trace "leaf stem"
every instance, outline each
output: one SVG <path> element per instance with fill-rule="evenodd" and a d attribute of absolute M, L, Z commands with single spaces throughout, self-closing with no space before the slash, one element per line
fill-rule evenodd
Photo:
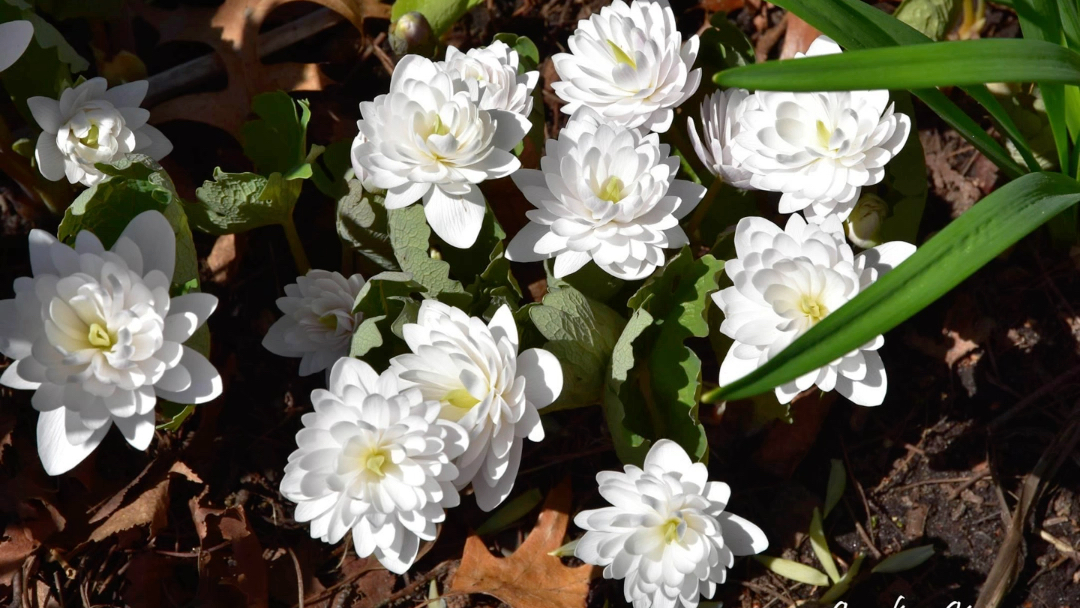
<path fill-rule="evenodd" d="M 304 275 L 311 269 L 308 258 L 292 218 L 290 217 L 287 221 L 282 224 L 289 247 L 292 256 L 299 275 Z"/>

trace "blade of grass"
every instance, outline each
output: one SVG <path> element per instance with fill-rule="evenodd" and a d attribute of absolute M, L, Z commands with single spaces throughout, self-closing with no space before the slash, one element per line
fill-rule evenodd
<path fill-rule="evenodd" d="M 1033 173 L 1021 177 L 989 195 L 938 233 L 906 261 L 827 317 L 762 366 L 739 380 L 721 388 L 716 397 L 729 400 L 749 397 L 772 389 L 839 358 L 891 329 L 940 297 L 1007 248 L 1059 213 L 1080 201 L 1080 183 L 1063 175 L 1050 173 Z"/>

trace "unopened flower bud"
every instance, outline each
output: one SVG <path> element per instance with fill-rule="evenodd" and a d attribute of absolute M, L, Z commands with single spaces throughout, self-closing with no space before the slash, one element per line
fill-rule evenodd
<path fill-rule="evenodd" d="M 888 213 L 888 205 L 884 200 L 874 194 L 863 194 L 848 219 L 844 222 L 845 230 L 849 240 L 859 248 L 868 249 L 877 246 L 880 242 L 881 227 Z"/>
<path fill-rule="evenodd" d="M 391 25 L 389 33 L 389 43 L 394 53 L 399 56 L 411 53 L 430 57 L 434 54 L 435 46 L 435 37 L 429 22 L 423 14 L 416 11 L 412 11 L 405 14 Z"/>

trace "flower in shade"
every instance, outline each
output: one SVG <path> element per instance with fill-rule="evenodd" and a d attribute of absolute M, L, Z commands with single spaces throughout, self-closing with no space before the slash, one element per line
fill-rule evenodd
<path fill-rule="evenodd" d="M 660 143 L 656 134 L 607 123 L 588 108 L 583 108 L 560 133 L 557 140 L 548 140 L 540 170 L 522 169 L 511 176 L 526 198 L 536 208 L 525 213 L 531 222 L 514 237 L 507 249 L 507 259 L 523 262 L 537 261 L 555 257 L 554 273 L 557 278 L 576 272 L 591 260 L 611 275 L 628 280 L 644 278 L 665 262 L 664 249 L 681 247 L 689 241 L 679 222 L 701 201 L 706 189 L 689 181 L 674 179 L 680 164 L 678 158 L 670 155 L 670 146 Z"/>
<path fill-rule="evenodd" d="M 642 468 L 627 464 L 622 472 L 605 471 L 597 474 L 600 495 L 613 506 L 580 512 L 575 518 L 575 524 L 587 531 L 576 546 L 575 555 L 585 562 L 602 567 L 605 579 L 624 579 L 624 597 L 636 608 L 695 608 L 701 597 L 711 598 L 737 556 L 758 554 L 768 547 L 768 539 L 756 525 L 725 510 L 730 499 L 730 488 L 726 483 L 709 481 L 705 464 L 692 462 L 681 446 L 663 438 L 651 447 Z"/>
<path fill-rule="evenodd" d="M 695 35 L 684 42 L 677 28 L 673 11 L 667 2 L 634 0 L 628 4 L 622 0 L 616 0 L 580 23 L 567 42 L 572 53 L 558 53 L 551 58 L 561 80 L 552 84 L 554 91 L 564 102 L 563 113 L 573 114 L 583 107 L 592 108 L 606 120 L 626 127 L 665 132 L 672 124 L 675 108 L 694 94 L 700 82 L 701 70 L 692 68 L 698 52 L 699 40 Z"/>
<path fill-rule="evenodd" d="M 539 79 L 539 71 L 534 71 L 518 74 L 520 58 L 518 52 L 500 40 L 486 47 L 472 49 L 464 53 L 453 46 L 447 46 L 445 61 L 438 64 L 454 77 L 461 80 L 468 90 L 472 99 L 484 110 L 506 110 L 528 118 L 533 106 L 532 93 Z"/>
<path fill-rule="evenodd" d="M 299 375 L 305 376 L 331 368 L 338 359 L 349 354 L 353 331 L 362 319 L 362 314 L 353 312 L 355 301 L 366 281 L 359 273 L 346 278 L 339 273 L 312 268 L 305 276 L 298 277 L 296 283 L 285 286 L 285 296 L 277 299 L 277 306 L 285 314 L 271 326 L 263 340 L 263 346 L 273 353 L 285 357 L 301 357 Z"/>
<path fill-rule="evenodd" d="M 433 231 L 453 247 L 469 248 L 478 236 L 486 209 L 484 198 L 478 186 L 483 181 L 507 176 L 520 167 L 520 161 L 510 152 L 522 139 L 530 127 L 529 119 L 517 113 L 500 109 L 484 110 L 473 98 L 466 82 L 424 57 L 409 54 L 399 62 L 392 76 L 389 93 L 360 104 L 359 134 L 352 144 L 352 162 L 356 175 L 369 178 L 372 186 L 386 190 L 385 207 L 396 210 L 422 200 L 427 220 Z"/>
<path fill-rule="evenodd" d="M 884 274 L 899 264 L 915 251 L 914 245 L 898 241 L 885 243 L 856 255 L 845 241 L 843 228 L 836 216 L 829 216 L 821 225 L 809 224 L 799 214 L 793 214 L 783 230 L 762 217 L 743 218 L 736 227 L 735 244 L 737 259 L 728 261 L 724 268 L 734 285 L 712 295 L 725 316 L 719 331 L 735 340 L 721 365 L 719 381 L 721 385 L 729 384 L 761 366 L 821 320 L 853 298 Z M 790 402 L 798 393 L 815 385 L 823 391 L 835 390 L 856 404 L 870 406 L 882 404 L 887 388 L 885 369 L 877 350 L 884 344 L 881 335 L 837 360 L 774 389 L 781 403 Z"/>
<path fill-rule="evenodd" d="M 512 313 L 505 305 L 496 311 L 489 323 L 434 300 L 426 300 L 421 304 L 416 323 L 404 325 L 403 336 L 412 353 L 393 357 L 390 369 L 398 374 L 404 385 L 418 387 L 425 398 L 440 403 L 442 418 L 459 423 L 469 435 L 469 449 L 455 461 L 461 473 L 455 484 L 460 490 L 471 482 L 478 505 L 485 511 L 491 511 L 508 496 L 513 487 L 520 463 L 523 440 L 540 441 L 545 437 L 538 410 L 552 403 L 561 392 L 563 379 L 560 363 L 550 352 L 536 348 L 518 353 L 518 332 Z"/>
<path fill-rule="evenodd" d="M 282 495 L 296 503 L 295 520 L 311 523 L 310 536 L 335 544 L 350 532 L 359 557 L 375 556 L 383 566 L 398 575 L 408 570 L 416 558 L 420 540 L 435 540 L 437 524 L 445 521 L 445 509 L 459 504 L 459 494 L 452 483 L 459 471 L 450 461 L 465 450 L 468 438 L 457 424 L 439 418 L 439 403 L 423 400 L 420 390 L 404 388 L 392 372 L 376 373 L 367 363 L 342 357 L 331 370 L 328 390 L 318 389 L 311 394 L 314 411 L 302 416 L 303 428 L 296 434 L 298 449 L 290 455 L 281 484 Z"/>
<path fill-rule="evenodd" d="M 5 70 L 17 61 L 25 51 L 33 38 L 34 32 L 32 24 L 24 19 L 0 24 L 0 71 Z"/>
<path fill-rule="evenodd" d="M 92 186 L 106 177 L 94 164 L 117 161 L 129 153 L 138 152 L 158 161 L 172 151 L 172 143 L 157 129 L 147 123 L 151 112 L 140 107 L 148 89 L 148 81 L 131 82 L 108 89 L 105 78 L 97 77 L 64 91 L 58 100 L 45 97 L 32 97 L 27 100 L 30 111 L 42 130 L 37 142 L 35 156 L 42 175 L 53 182 L 66 176 L 69 182 Z"/>
<path fill-rule="evenodd" d="M 755 188 L 783 193 L 779 207 L 781 213 L 804 212 L 808 221 L 818 223 L 831 214 L 845 220 L 858 200 L 862 187 L 879 183 L 884 178 L 884 166 L 904 147 L 910 131 L 910 117 L 894 112 L 887 90 L 800 93 L 757 91 L 740 112 L 738 131 L 732 151 L 733 159 L 752 174 L 750 184 Z M 840 49 L 831 39 L 820 37 L 811 44 L 806 56 L 840 53 Z"/>
<path fill-rule="evenodd" d="M 175 235 L 167 219 L 155 210 L 135 216 L 109 251 L 90 231 L 79 232 L 73 249 L 40 229 L 29 235 L 32 276 L 15 279 L 15 299 L 0 301 L 0 352 L 15 360 L 0 377 L 0 383 L 13 388 L 35 390 L 31 405 L 40 412 L 37 429 L 38 449 L 46 471 L 53 475 L 68 471 L 92 453 L 114 423 L 133 447 L 144 451 L 155 434 L 155 406 L 159 397 L 180 404 L 199 404 L 216 398 L 222 391 L 222 381 L 216 369 L 202 355 L 184 344 L 217 306 L 217 298 L 205 293 L 190 293 L 173 298 L 169 296 L 175 261 Z"/>
<path fill-rule="evenodd" d="M 715 92 L 706 98 L 701 105 L 702 136 L 699 137 L 693 117 L 688 117 L 688 130 L 692 144 L 700 160 L 711 173 L 733 186 L 744 189 L 750 188 L 751 173 L 736 162 L 732 155 L 733 140 L 739 134 L 739 118 L 750 95 L 745 89 L 733 88 Z"/>
<path fill-rule="evenodd" d="M 887 203 L 878 196 L 865 192 L 860 198 L 849 217 L 844 222 L 844 227 L 849 240 L 858 247 L 868 249 L 880 244 L 882 227 L 889 211 Z"/>

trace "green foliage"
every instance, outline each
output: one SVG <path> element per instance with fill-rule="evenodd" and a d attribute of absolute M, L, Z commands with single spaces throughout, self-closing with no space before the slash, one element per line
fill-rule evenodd
<path fill-rule="evenodd" d="M 1047 83 L 1080 84 L 1080 54 L 1050 42 L 1024 39 L 979 39 L 849 51 L 842 54 L 807 57 L 795 62 L 769 62 L 723 71 L 716 76 L 718 84 L 759 90 L 804 91 L 887 89 L 914 89 L 955 85 L 972 85 L 990 82 L 1035 80 Z M 994 57 L 995 61 L 987 61 L 987 57 Z"/>
<path fill-rule="evenodd" d="M 707 314 L 711 293 L 717 290 L 724 263 L 708 255 L 696 260 L 687 246 L 650 278 L 628 302 L 634 313 L 616 347 L 608 377 L 604 405 L 609 427 L 616 442 L 617 452 L 625 462 L 640 463 L 652 442 L 663 437 L 679 442 L 693 458 L 702 459 L 707 451 L 707 442 L 703 428 L 698 421 L 698 404 L 701 376 L 701 360 L 684 342 L 691 337 L 705 338 L 709 333 Z"/>
<path fill-rule="evenodd" d="M 425 288 L 427 295 L 463 308 L 467 307 L 472 297 L 466 292 L 459 281 L 450 278 L 450 264 L 433 256 L 430 244 L 431 231 L 425 220 L 423 205 L 414 204 L 404 208 L 388 210 L 388 225 L 391 245 L 398 263 L 402 271 L 410 274 L 414 280 Z"/>
<path fill-rule="evenodd" d="M 73 72 L 80 72 L 89 68 L 89 63 L 76 52 L 55 27 L 38 15 L 30 4 L 22 0 L 0 0 L 0 21 L 29 20 L 34 28 L 34 39 L 18 61 L 0 74 L 5 89 L 28 124 L 37 126 L 26 104 L 26 99 L 33 96 L 57 97 L 64 88 L 71 85 Z"/>
<path fill-rule="evenodd" d="M 252 110 L 259 118 L 244 124 L 241 131 L 245 155 L 254 163 L 258 173 L 268 176 L 278 172 L 287 179 L 312 176 L 310 166 L 305 169 L 307 153 L 306 130 L 311 116 L 308 100 L 295 101 L 287 93 L 277 91 L 256 95 L 251 102 Z M 298 114 L 297 104 L 301 110 Z"/>
<path fill-rule="evenodd" d="M 918 30 L 929 38 L 938 41 L 942 40 L 957 16 L 960 8 L 960 0 L 904 0 L 893 14 L 894 17 Z"/>
<path fill-rule="evenodd" d="M 839 582 L 841 578 L 839 571 L 832 557 L 824 532 L 821 513 L 819 509 L 815 508 L 813 512 L 809 530 L 809 536 L 812 549 L 821 564 L 831 580 L 835 583 Z"/>
<path fill-rule="evenodd" d="M 349 182 L 353 177 L 351 162 L 351 140 L 340 140 L 329 145 L 312 165 L 312 181 L 323 194 L 332 199 L 338 200 L 350 193 Z"/>
<path fill-rule="evenodd" d="M 353 310 L 363 315 L 362 321 L 354 332 L 349 356 L 361 357 L 378 369 L 385 367 L 391 357 L 401 350 L 402 344 L 388 343 L 384 337 L 394 333 L 400 338 L 401 326 L 408 322 L 414 322 L 419 306 L 411 295 L 425 291 L 425 287 L 411 278 L 408 274 L 400 272 L 383 272 L 368 279 L 358 295 Z"/>
<path fill-rule="evenodd" d="M 757 370 L 723 388 L 720 399 L 739 399 L 769 390 L 837 359 L 891 329 L 941 296 L 1021 238 L 1057 214 L 1080 201 L 1080 183 L 1059 174 L 1033 173 L 1017 179 L 991 194 L 947 226 L 896 269 L 881 278 L 853 299 L 827 317 Z"/>
<path fill-rule="evenodd" d="M 794 561 L 763 555 L 756 555 L 752 557 L 761 563 L 774 573 L 794 581 L 813 586 L 823 587 L 829 585 L 829 579 L 825 574 L 814 568 Z"/>
<path fill-rule="evenodd" d="M 480 535 L 492 534 L 508 528 L 533 510 L 543 499 L 543 495 L 538 488 L 533 488 L 528 491 L 505 503 L 482 524 L 476 529 L 475 534 Z"/>
<path fill-rule="evenodd" d="M 588 406 L 599 403 L 602 397 L 604 374 L 613 350 L 626 321 L 623 317 L 607 306 L 589 298 L 571 286 L 548 291 L 541 305 L 528 307 L 528 314 L 534 326 L 547 340 L 545 348 L 558 358 L 563 369 L 564 383 L 560 397 L 544 411 Z"/>
<path fill-rule="evenodd" d="M 346 194 L 337 199 L 336 214 L 336 224 L 338 236 L 345 245 L 369 259 L 376 265 L 385 270 L 399 270 L 390 241 L 388 230 L 388 215 L 383 203 L 383 195 L 367 193 L 358 180 L 352 179 L 346 185 Z"/>
<path fill-rule="evenodd" d="M 755 63 L 755 52 L 752 44 L 738 27 L 728 19 L 725 12 L 716 12 L 710 20 L 711 28 L 706 29 L 700 36 L 700 53 L 699 64 L 709 69 L 717 71 L 751 64 Z"/>
<path fill-rule="evenodd" d="M 394 22 L 407 13 L 414 11 L 422 13 L 427 20 L 436 39 L 440 37 L 459 19 L 468 11 L 481 4 L 483 0 L 395 0 L 391 10 L 391 18 Z"/>
<path fill-rule="evenodd" d="M 840 501 L 846 488 L 846 471 L 843 462 L 837 459 L 830 460 L 830 472 L 827 484 L 826 496 L 824 506 L 824 517 L 827 517 Z"/>
<path fill-rule="evenodd" d="M 876 565 L 872 570 L 873 573 L 898 573 L 913 569 L 926 561 L 935 554 L 934 547 L 929 545 L 904 550 L 889 556 Z"/>
<path fill-rule="evenodd" d="M 908 139 L 903 148 L 886 167 L 886 174 L 884 182 L 885 190 L 882 197 L 889 205 L 890 213 L 881 228 L 883 242 L 898 240 L 916 244 L 918 232 L 926 202 L 929 188 L 924 154 L 915 120 L 914 108 L 909 94 L 905 92 L 893 92 L 896 111 L 906 114 L 911 120 L 912 124 Z"/>
<path fill-rule="evenodd" d="M 500 33 L 493 36 L 493 41 L 500 41 L 506 44 L 518 53 L 520 60 L 518 68 L 518 74 L 536 70 L 540 62 L 539 51 L 533 42 L 527 37 L 518 35 L 511 33 Z"/>

